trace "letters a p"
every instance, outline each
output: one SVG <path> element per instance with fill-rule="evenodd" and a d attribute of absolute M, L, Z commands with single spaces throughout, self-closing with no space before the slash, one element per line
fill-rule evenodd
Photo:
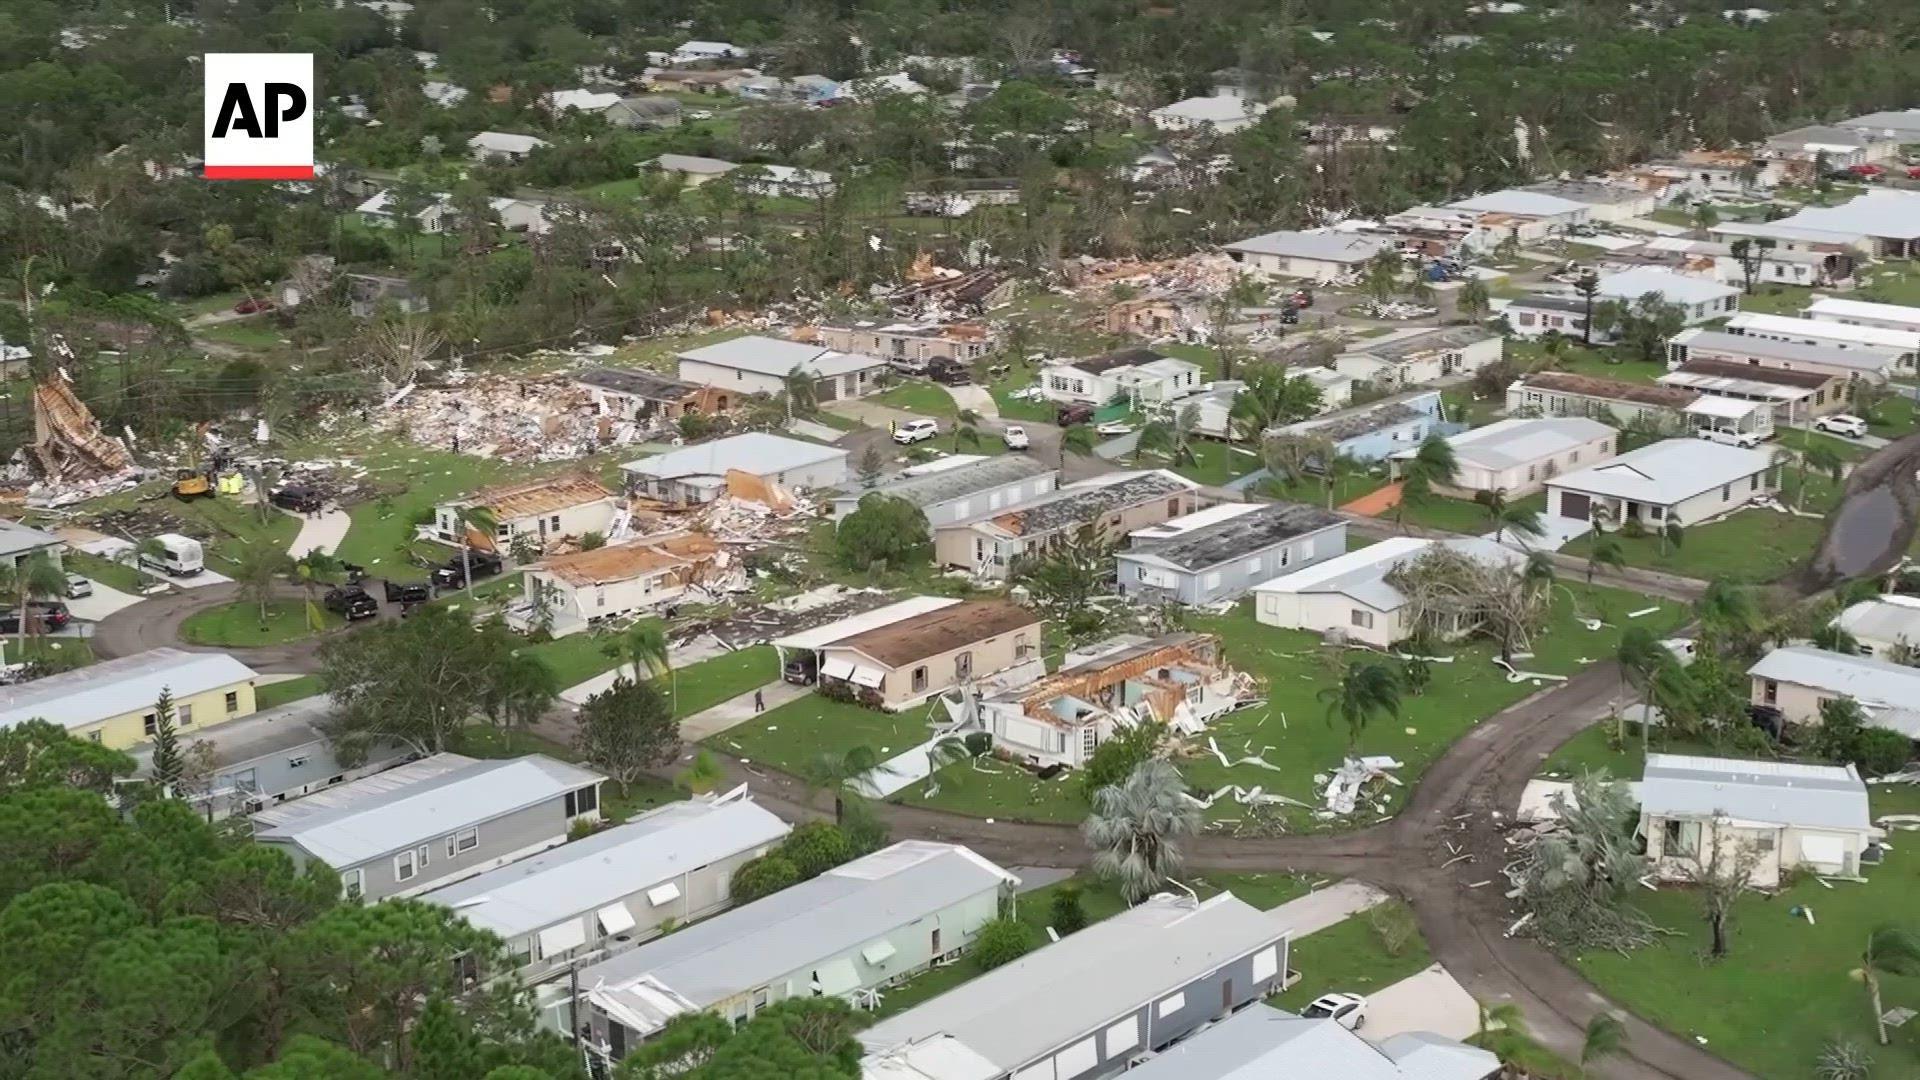
<path fill-rule="evenodd" d="M 313 122 L 316 103 L 311 54 L 209 54 L 204 57 L 205 97 L 205 177 L 212 179 L 306 180 L 314 177 Z"/>

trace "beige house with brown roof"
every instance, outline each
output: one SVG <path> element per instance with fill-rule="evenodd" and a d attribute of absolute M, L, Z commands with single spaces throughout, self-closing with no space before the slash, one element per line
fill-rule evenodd
<path fill-rule="evenodd" d="M 904 709 L 973 679 L 981 678 L 1040 656 L 1044 619 L 1006 601 L 976 601 L 945 607 L 834 641 L 820 648 L 819 677 L 823 688 L 849 690 L 856 700 L 891 711 Z"/>
<path fill-rule="evenodd" d="M 475 548 L 509 549 L 515 536 L 531 536 L 542 550 L 560 538 L 578 538 L 590 532 L 606 535 L 617 513 L 616 496 L 593 478 L 578 475 L 547 478 L 483 489 L 466 498 L 437 505 L 434 526 L 436 536 L 447 543 L 460 544 L 463 540 L 458 518 L 461 511 L 470 506 L 485 506 L 494 516 L 496 524 L 492 538 L 471 534 L 467 538 Z"/>
<path fill-rule="evenodd" d="M 1683 423 L 1683 411 L 1701 397 L 1701 392 L 1681 387 L 1623 381 L 1558 371 L 1541 371 L 1520 376 L 1507 388 L 1506 407 L 1508 416 L 1586 417 L 1622 426 L 1638 421 L 1659 424 L 1661 430 L 1679 430 Z"/>
<path fill-rule="evenodd" d="M 698 533 L 687 533 L 658 539 L 604 547 L 554 556 L 522 569 L 524 600 L 509 611 L 509 622 L 529 629 L 543 624 L 555 638 L 581 631 L 603 620 L 650 610 L 674 601 L 728 557 L 711 537 Z"/>

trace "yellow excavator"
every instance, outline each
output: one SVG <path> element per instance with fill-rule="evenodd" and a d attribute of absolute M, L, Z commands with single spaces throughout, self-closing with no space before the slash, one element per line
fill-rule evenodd
<path fill-rule="evenodd" d="M 172 488 L 172 495 L 183 502 L 198 498 L 210 498 L 214 496 L 211 469 L 203 471 L 199 468 L 200 449 L 204 443 L 208 424 L 203 422 L 197 426 L 190 450 L 190 467 L 177 470 L 175 483 Z"/>

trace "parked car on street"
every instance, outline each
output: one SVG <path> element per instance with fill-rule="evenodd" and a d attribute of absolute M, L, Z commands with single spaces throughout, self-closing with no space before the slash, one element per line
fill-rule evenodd
<path fill-rule="evenodd" d="M 329 611 L 342 615 L 350 622 L 377 616 L 379 610 L 377 602 L 359 585 L 343 585 L 330 590 L 323 596 L 323 606 Z"/>
<path fill-rule="evenodd" d="M 1868 425 L 1864 419 L 1847 414 L 1834 414 L 1815 419 L 1812 426 L 1816 431 L 1853 438 L 1859 438 L 1868 434 Z"/>
<path fill-rule="evenodd" d="M 897 426 L 893 434 L 893 441 L 899 444 L 907 445 L 935 438 L 940 432 L 936 421 L 929 419 L 914 419 Z"/>
<path fill-rule="evenodd" d="M 1358 1030 L 1364 1025 L 1367 1008 L 1367 999 L 1360 995 L 1342 992 L 1335 992 L 1320 996 L 1301 1011 L 1300 1016 L 1307 1019 L 1331 1019 L 1349 1030 Z"/>
<path fill-rule="evenodd" d="M 71 599 L 87 597 L 93 594 L 93 584 L 91 580 L 81 574 L 67 574 L 67 597 Z"/>
<path fill-rule="evenodd" d="M 1030 444 L 1030 439 L 1023 426 L 1011 425 L 1004 429 L 1002 434 L 1004 443 L 1009 449 L 1022 450 L 1029 448 Z"/>

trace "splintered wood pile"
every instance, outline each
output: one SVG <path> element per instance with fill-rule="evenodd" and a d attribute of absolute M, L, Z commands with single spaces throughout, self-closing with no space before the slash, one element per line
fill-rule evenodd
<path fill-rule="evenodd" d="M 67 380 L 58 376 L 38 382 L 34 390 L 35 442 L 28 448 L 34 462 L 44 477 L 52 481 L 77 482 L 113 475 L 130 467 L 131 459 L 124 443 L 103 433 L 97 420 L 85 404 L 73 392 Z"/>

